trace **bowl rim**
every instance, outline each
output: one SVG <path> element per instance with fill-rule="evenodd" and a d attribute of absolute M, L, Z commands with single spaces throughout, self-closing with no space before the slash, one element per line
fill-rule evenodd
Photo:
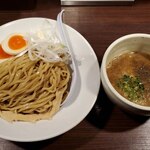
<path fill-rule="evenodd" d="M 110 90 L 111 91 L 115 94 L 114 95 L 120 99 L 120 101 L 134 108 L 147 111 L 150 111 L 150 106 L 143 106 L 132 102 L 128 100 L 118 93 L 114 87 L 112 85 L 109 80 L 108 75 L 107 77 L 106 66 L 106 61 L 109 53 L 115 45 L 127 39 L 136 38 L 136 37 L 143 38 L 149 38 L 150 40 L 150 34 L 142 33 L 135 33 L 131 34 L 125 35 L 117 39 L 113 42 L 110 45 L 106 50 L 103 57 L 102 62 L 101 69 L 101 73 L 103 73 L 103 78 L 104 78 L 106 83 L 107 83 Z"/>

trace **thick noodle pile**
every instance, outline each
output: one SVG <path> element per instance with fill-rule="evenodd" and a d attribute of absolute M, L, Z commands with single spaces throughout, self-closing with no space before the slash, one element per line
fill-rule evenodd
<path fill-rule="evenodd" d="M 52 117 L 59 109 L 60 105 L 67 95 L 68 88 L 70 79 L 70 72 L 68 66 L 63 62 L 58 62 L 52 63 L 43 61 L 42 59 L 38 59 L 34 61 L 30 60 L 27 54 L 22 55 L 24 56 L 19 57 L 15 57 L 4 62 L 0 64 L 0 116 L 4 119 L 8 121 L 27 121 L 32 122 L 43 119 L 48 119 Z"/>

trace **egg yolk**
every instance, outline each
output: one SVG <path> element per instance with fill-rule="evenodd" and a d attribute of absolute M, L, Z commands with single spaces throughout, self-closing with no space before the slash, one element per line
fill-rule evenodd
<path fill-rule="evenodd" d="M 10 55 L 6 53 L 5 52 L 3 49 L 1 45 L 0 46 L 0 59 L 3 59 L 11 57 L 13 55 Z"/>
<path fill-rule="evenodd" d="M 27 45 L 26 40 L 22 37 L 24 36 L 19 35 L 15 35 L 11 37 L 8 42 L 9 47 L 13 50 L 19 50 Z"/>

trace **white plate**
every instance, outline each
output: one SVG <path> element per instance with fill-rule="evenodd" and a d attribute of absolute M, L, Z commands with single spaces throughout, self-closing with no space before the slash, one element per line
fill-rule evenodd
<path fill-rule="evenodd" d="M 9 123 L 1 118 L 0 121 L 0 137 L 8 140 L 15 141 L 21 141 L 25 142 L 32 141 L 38 141 L 48 139 L 57 136 L 66 132 L 74 127 L 83 120 L 92 108 L 96 100 L 99 91 L 100 81 L 100 73 L 99 66 L 96 55 L 93 50 L 89 44 L 82 35 L 72 28 L 68 26 L 66 26 L 67 31 L 71 42 L 74 54 L 79 63 L 77 67 L 78 69 L 77 87 L 72 99 L 68 101 L 64 104 L 59 112 L 50 120 L 43 120 L 36 123 L 20 122 Z M 28 31 L 35 30 L 43 24 L 44 18 L 24 18 L 26 19 L 17 20 L 6 24 L 0 27 L 0 42 L 9 34 L 15 32 L 23 32 Z M 52 24 L 56 24 L 56 21 L 48 19 Z"/>

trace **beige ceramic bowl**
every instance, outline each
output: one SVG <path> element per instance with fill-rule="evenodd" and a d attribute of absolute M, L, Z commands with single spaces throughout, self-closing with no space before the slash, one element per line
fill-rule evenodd
<path fill-rule="evenodd" d="M 131 34 L 122 37 L 113 42 L 107 49 L 103 57 L 101 68 L 101 76 L 102 84 L 106 93 L 111 100 L 116 104 L 122 108 L 130 112 L 141 115 L 150 116 L 150 107 L 146 106 L 142 106 L 131 102 L 119 94 L 114 88 L 111 84 L 108 78 L 106 70 L 106 67 L 111 60 L 115 57 L 121 54 L 125 53 L 129 51 L 140 51 L 145 52 L 150 54 L 150 35 L 148 34 Z"/>

